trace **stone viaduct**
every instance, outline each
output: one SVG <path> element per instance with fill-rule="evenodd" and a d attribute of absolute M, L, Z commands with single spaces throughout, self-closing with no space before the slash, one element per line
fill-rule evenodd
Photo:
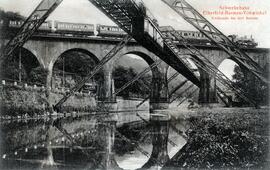
<path fill-rule="evenodd" d="M 113 38 L 92 37 L 82 38 L 84 37 L 55 36 L 46 36 L 34 36 L 24 44 L 23 48 L 27 50 L 33 54 L 41 65 L 47 72 L 47 81 L 46 86 L 47 88 L 52 87 L 52 72 L 54 64 L 58 58 L 64 53 L 70 51 L 79 51 L 86 54 L 93 59 L 97 64 L 121 39 Z M 156 61 L 158 57 L 150 51 L 139 45 L 136 41 L 132 40 L 108 62 L 103 67 L 104 78 L 103 87 L 103 91 L 101 98 L 106 101 L 111 101 L 116 97 L 112 96 L 114 89 L 114 85 L 112 76 L 113 68 L 120 57 L 126 54 L 134 54 L 139 56 L 145 60 L 150 65 Z M 168 87 L 167 82 L 167 74 L 169 67 L 164 61 L 163 63 L 152 69 L 152 90 L 150 99 L 153 109 L 159 109 L 166 106 L 169 100 L 168 97 L 168 88 L 161 88 L 162 86 Z M 209 76 L 208 73 L 199 70 L 200 74 L 201 87 L 200 88 L 200 94 L 199 103 L 208 103 L 217 102 L 215 89 L 214 87 L 216 83 L 214 79 Z M 211 62 L 217 67 L 226 59 L 230 59 L 229 55 L 228 55 L 217 47 L 205 45 L 203 46 L 196 46 L 204 55 L 208 57 Z M 263 67 L 266 68 L 269 66 L 269 49 L 257 48 L 245 49 L 248 54 Z M 179 46 L 180 49 L 184 51 L 187 50 L 183 47 Z"/>

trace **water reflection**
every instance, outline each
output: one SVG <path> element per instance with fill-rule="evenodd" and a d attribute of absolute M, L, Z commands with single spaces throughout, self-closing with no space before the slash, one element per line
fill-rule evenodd
<path fill-rule="evenodd" d="M 166 149 L 160 149 L 169 154 L 170 159 L 185 143 L 185 139 L 179 135 L 179 131 L 185 131 L 186 122 L 178 120 L 173 122 L 169 121 L 164 123 L 150 121 L 147 123 L 142 121 L 135 124 L 130 124 L 116 127 L 116 121 L 103 121 L 92 115 L 86 115 L 81 117 L 52 118 L 48 119 L 43 119 L 15 122 L 2 122 L 1 125 L 1 150 L 2 160 L 0 169 L 98 169 L 104 169 L 108 168 L 121 169 L 137 169 L 142 167 L 147 164 L 152 154 L 153 157 L 153 145 L 160 145 L 160 140 L 167 140 L 166 145 Z M 155 156 L 154 161 L 159 165 L 157 158 Z M 156 144 L 153 142 L 153 138 L 156 138 Z M 179 130 L 177 133 L 175 128 Z M 174 128 L 170 126 L 172 124 Z"/>

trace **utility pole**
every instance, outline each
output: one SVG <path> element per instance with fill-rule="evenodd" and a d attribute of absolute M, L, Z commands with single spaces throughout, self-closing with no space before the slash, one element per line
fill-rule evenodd
<path fill-rule="evenodd" d="M 21 56 L 21 47 L 19 50 L 19 83 L 21 83 L 22 79 L 22 69 Z"/>
<path fill-rule="evenodd" d="M 64 88 L 65 84 L 65 75 L 64 71 L 65 61 L 65 57 L 63 57 L 62 71 L 62 85 Z"/>

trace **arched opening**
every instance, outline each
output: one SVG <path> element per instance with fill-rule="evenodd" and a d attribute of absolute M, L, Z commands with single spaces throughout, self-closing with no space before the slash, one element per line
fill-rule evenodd
<path fill-rule="evenodd" d="M 113 74 L 115 86 L 116 91 L 122 87 L 123 85 L 127 83 L 146 68 L 155 62 L 150 58 L 150 57 L 142 53 L 138 52 L 134 52 L 130 53 L 127 53 L 122 56 L 116 60 L 113 72 Z M 156 68 L 151 69 L 153 70 L 145 74 L 138 80 L 119 93 L 118 96 L 121 96 L 125 98 L 134 97 L 142 98 L 146 98 L 150 93 L 152 79 L 152 75 L 157 73 L 158 72 Z"/>
<path fill-rule="evenodd" d="M 34 84 L 42 86 L 46 84 L 46 72 L 42 66 L 40 64 L 35 55 L 28 50 L 24 48 L 19 48 L 10 56 L 3 61 L 1 68 L 1 78 L 7 81 L 14 82 L 22 83 L 26 83 L 32 85 Z"/>
<path fill-rule="evenodd" d="M 53 88 L 64 88 L 68 89 L 75 86 L 76 84 L 90 73 L 97 64 L 99 61 L 96 56 L 89 52 L 89 51 L 82 49 L 71 49 L 67 51 L 66 51 L 59 56 L 55 62 L 53 66 L 52 85 Z M 83 92 L 90 93 L 88 92 L 96 93 L 97 89 L 97 84 L 98 78 L 99 80 L 101 76 L 100 72 L 99 74 L 97 74 L 83 86 L 83 87 L 79 90 Z"/>
<path fill-rule="evenodd" d="M 235 62 L 230 59 L 225 59 L 218 67 L 221 72 L 222 72 L 233 82 L 234 86 L 240 89 L 244 92 L 245 92 L 245 96 L 251 99 L 260 105 L 264 105 L 268 104 L 268 91 L 266 87 L 262 84 L 260 80 L 259 80 L 249 72 L 249 71 L 242 68 Z M 226 88 L 225 86 L 218 82 L 218 85 L 225 91 L 227 95 L 231 97 L 234 106 L 242 106 L 249 105 L 249 103 L 240 97 L 236 95 L 236 93 L 231 89 Z"/>
<path fill-rule="evenodd" d="M 141 112 L 141 111 L 122 113 L 121 116 L 123 120 L 130 120 L 134 119 L 137 120 L 141 120 L 136 114 L 136 113 L 145 119 L 147 119 L 149 115 L 149 103 L 147 100 L 144 104 L 137 108 L 137 104 L 138 104 L 150 95 L 151 90 L 152 78 L 155 76 L 160 76 L 159 72 L 157 68 L 153 68 L 152 70 L 142 76 L 140 79 L 129 86 L 124 90 L 117 95 L 123 97 L 126 111 L 131 109 L 148 110 Z M 114 83 L 116 91 L 131 80 L 137 75 L 152 64 L 154 63 L 154 60 L 146 54 L 139 52 L 130 52 L 132 53 L 127 53 L 118 58 L 115 62 L 113 72 Z M 116 153 L 115 158 L 120 168 L 130 168 L 131 161 L 132 159 L 132 169 L 136 169 L 141 168 L 150 158 L 146 157 L 131 144 L 116 137 L 115 146 L 117 152 Z M 140 146 L 145 151 L 151 154 L 152 150 L 151 134 L 147 133 L 138 133 L 139 131 L 135 131 L 124 126 L 118 130 L 132 141 L 142 140 Z M 118 96 L 118 102 L 122 100 Z M 121 151 L 127 151 L 124 155 Z M 147 125 L 147 127 L 148 129 L 151 127 Z M 126 106 L 130 104 L 130 106 Z"/>
<path fill-rule="evenodd" d="M 230 80 L 234 81 L 235 78 L 233 76 L 237 70 L 237 72 L 241 72 L 241 74 L 243 74 L 238 64 L 232 60 L 230 59 L 226 59 L 222 61 L 218 68 L 221 72 L 227 76 Z"/>
<path fill-rule="evenodd" d="M 237 63 L 230 59 L 226 59 L 221 62 L 221 63 L 218 67 L 219 70 L 228 78 L 232 81 L 234 85 L 238 84 L 237 81 L 241 79 L 244 79 L 244 74 L 241 69 Z M 239 98 L 232 89 L 227 88 L 223 83 L 217 82 L 217 86 L 223 91 L 225 92 L 228 97 L 229 97 L 232 102 L 232 104 L 233 106 L 238 105 L 242 105 L 240 102 Z M 236 85 L 239 87 L 240 83 L 239 85 Z"/>

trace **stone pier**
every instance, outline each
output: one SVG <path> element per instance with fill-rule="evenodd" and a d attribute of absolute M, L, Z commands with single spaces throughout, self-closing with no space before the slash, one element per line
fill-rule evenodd
<path fill-rule="evenodd" d="M 114 154 L 115 154 L 113 149 L 115 138 L 116 125 L 116 121 L 107 119 L 102 122 L 99 122 L 98 125 L 99 136 L 100 138 L 99 142 L 101 149 L 102 147 L 101 157 L 100 161 L 99 161 L 97 169 L 111 170 L 112 169 L 120 169 L 116 161 L 115 162 Z"/>
<path fill-rule="evenodd" d="M 150 121 L 152 125 L 152 141 L 153 149 L 150 157 L 148 161 L 143 165 L 142 169 L 150 169 L 160 167 L 162 167 L 169 159 L 167 147 L 169 131 L 169 126 L 170 116 L 163 110 L 155 110 L 153 114 L 151 114 Z"/>
<path fill-rule="evenodd" d="M 206 106 L 206 107 L 218 104 L 217 94 L 216 87 L 216 79 L 203 70 L 200 69 L 200 81 L 201 83 L 199 95 L 199 99 L 198 103 L 202 106 Z"/>

